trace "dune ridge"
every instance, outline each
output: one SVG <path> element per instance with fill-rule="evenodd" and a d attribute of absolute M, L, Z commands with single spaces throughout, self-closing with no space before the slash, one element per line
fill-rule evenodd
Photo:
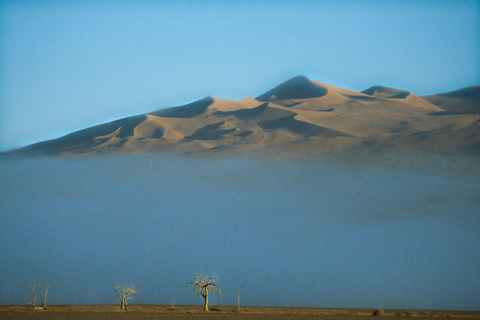
<path fill-rule="evenodd" d="M 476 85 L 450 92 L 441 94 L 425 96 L 422 98 L 437 106 L 444 110 L 445 114 L 480 114 L 480 85 Z"/>
<path fill-rule="evenodd" d="M 255 98 L 248 97 L 241 100 L 224 99 L 209 97 L 181 106 L 158 110 L 145 114 L 129 117 L 75 132 L 60 138 L 39 143 L 14 151 L 16 153 L 58 155 L 88 155 L 110 153 L 173 152 L 180 153 L 203 153 L 215 150 L 230 153 L 252 150 L 275 149 L 294 154 L 313 154 L 353 150 L 381 151 L 426 150 L 434 152 L 463 152 L 478 153 L 480 149 L 480 86 L 474 86 L 447 93 L 420 97 L 408 91 L 380 86 L 374 86 L 360 92 L 338 87 L 310 79 L 303 76 L 297 76 Z"/>

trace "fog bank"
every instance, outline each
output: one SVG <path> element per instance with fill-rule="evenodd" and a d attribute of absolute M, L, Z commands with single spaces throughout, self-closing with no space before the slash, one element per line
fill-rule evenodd
<path fill-rule="evenodd" d="M 186 285 L 196 272 L 217 273 L 224 296 L 211 304 L 235 305 L 237 288 L 243 305 L 267 305 L 335 307 L 446 309 L 479 309 L 480 271 L 480 185 L 476 160 L 438 158 L 368 163 L 356 163 L 319 158 L 300 161 L 270 161 L 233 158 L 227 159 L 204 159 L 159 155 L 132 155 L 78 159 L 39 158 L 6 159 L 0 160 L 1 255 L 0 304 L 25 304 L 32 280 L 51 283 L 48 298 L 50 304 L 98 304 L 113 303 L 113 283 L 136 283 L 140 292 L 131 303 L 200 304 L 201 300 Z"/>

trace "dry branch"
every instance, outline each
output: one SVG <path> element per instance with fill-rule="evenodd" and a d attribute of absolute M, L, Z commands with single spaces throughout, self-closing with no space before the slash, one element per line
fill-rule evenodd
<path fill-rule="evenodd" d="M 35 308 L 35 305 L 37 297 L 36 295 L 35 288 L 38 284 L 34 281 L 33 281 L 32 285 L 27 286 L 31 289 L 33 296 L 32 298 L 28 297 L 27 298 L 30 305 L 34 308 Z"/>
<path fill-rule="evenodd" d="M 40 283 L 39 286 L 39 294 L 40 292 L 41 303 L 43 307 L 43 309 L 47 309 L 47 305 L 46 300 L 48 292 L 49 286 L 49 284 L 47 283 L 45 288 L 45 292 L 42 296 L 42 287 Z"/>

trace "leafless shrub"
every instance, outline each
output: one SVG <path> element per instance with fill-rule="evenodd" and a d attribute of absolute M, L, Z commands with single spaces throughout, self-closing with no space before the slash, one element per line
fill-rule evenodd
<path fill-rule="evenodd" d="M 47 304 L 46 300 L 48 292 L 49 286 L 49 284 L 46 285 L 44 294 L 42 291 L 42 287 L 41 283 L 36 283 L 38 282 L 34 281 L 33 280 L 32 285 L 27 286 L 31 289 L 32 293 L 32 297 L 27 297 L 27 299 L 30 305 L 34 308 L 40 308 L 47 309 Z M 39 293 L 41 301 L 41 305 L 42 306 L 38 307 L 35 305 L 37 298 L 36 290 L 34 289 L 38 286 L 39 288 Z"/>
<path fill-rule="evenodd" d="M 374 316 L 383 316 L 385 313 L 383 309 L 375 309 L 373 313 Z"/>
<path fill-rule="evenodd" d="M 49 286 L 48 282 L 45 287 L 45 291 L 43 295 L 42 292 L 42 287 L 40 283 L 39 286 L 39 290 L 41 301 L 41 302 L 43 309 L 47 309 L 47 304 L 46 300 L 48 292 Z"/>
<path fill-rule="evenodd" d="M 177 310 L 181 310 L 181 308 L 176 306 L 175 301 L 175 300 L 173 297 L 170 304 L 170 309 L 168 310 L 172 311 Z"/>
<path fill-rule="evenodd" d="M 211 310 L 209 311 L 223 312 L 223 309 L 218 307 L 214 307 L 209 309 Z"/>
<path fill-rule="evenodd" d="M 36 307 L 35 305 L 37 297 L 35 290 L 36 286 L 38 286 L 38 285 L 34 280 L 32 284 L 32 285 L 27 286 L 31 289 L 33 296 L 32 298 L 28 297 L 27 298 L 28 301 L 30 305 L 34 308 Z"/>

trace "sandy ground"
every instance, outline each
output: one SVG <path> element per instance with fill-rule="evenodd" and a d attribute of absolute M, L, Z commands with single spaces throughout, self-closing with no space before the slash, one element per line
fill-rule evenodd
<path fill-rule="evenodd" d="M 310 308 L 264 307 L 244 307 L 239 311 L 232 306 L 211 307 L 212 311 L 204 313 L 201 306 L 176 306 L 173 311 L 170 306 L 162 305 L 139 305 L 131 304 L 128 311 L 121 311 L 117 305 L 73 305 L 49 306 L 47 310 L 33 309 L 28 306 L 0 306 L 0 319 L 53 319 L 57 320 L 78 319 L 87 319 L 91 320 L 98 319 L 174 319 L 258 319 L 294 319 L 298 320 L 309 319 L 327 319 L 331 320 L 350 319 L 400 319 L 404 318 L 427 319 L 441 319 L 445 318 L 452 319 L 480 319 L 480 311 L 446 311 L 406 310 L 383 310 L 381 315 L 373 316 L 375 309 L 332 309 Z"/>

